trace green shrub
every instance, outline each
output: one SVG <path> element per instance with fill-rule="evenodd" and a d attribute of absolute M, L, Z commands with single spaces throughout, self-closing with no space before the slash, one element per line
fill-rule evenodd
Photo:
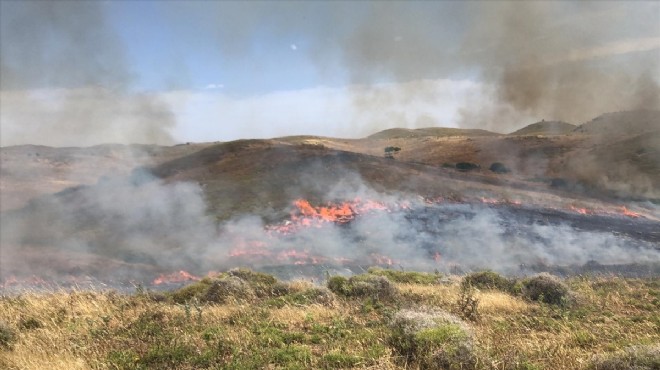
<path fill-rule="evenodd" d="M 32 317 L 27 317 L 29 318 L 24 318 L 19 321 L 18 326 L 19 328 L 23 330 L 27 330 L 38 329 L 43 327 L 43 324 L 38 320 Z"/>
<path fill-rule="evenodd" d="M 588 368 L 592 370 L 622 370 L 626 369 L 643 370 L 655 370 L 660 369 L 660 344 L 644 345 L 629 347 L 622 351 L 612 354 L 595 356 Z"/>
<path fill-rule="evenodd" d="M 522 285 L 522 295 L 529 300 L 541 302 L 554 305 L 565 305 L 571 302 L 569 287 L 556 277 L 549 274 L 543 273 L 527 279 L 523 280 Z"/>
<path fill-rule="evenodd" d="M 277 279 L 273 276 L 268 274 L 257 272 L 248 269 L 242 268 L 229 270 L 227 274 L 231 276 L 237 277 L 246 282 L 251 286 L 255 293 L 259 297 L 264 297 L 269 296 L 271 292 L 271 288 L 277 283 Z"/>
<path fill-rule="evenodd" d="M 395 298 L 397 295 L 397 288 L 386 277 L 366 274 L 358 275 L 349 278 L 348 282 L 350 290 L 350 295 L 354 297 L 365 298 L 370 298 L 384 300 Z"/>
<path fill-rule="evenodd" d="M 514 289 L 515 281 L 508 279 L 493 271 L 482 271 L 469 274 L 464 277 L 461 283 L 462 287 L 470 286 L 482 290 L 497 290 L 505 292 L 512 292 Z"/>
<path fill-rule="evenodd" d="M 490 165 L 489 170 L 495 173 L 501 174 L 510 172 L 510 169 L 506 167 L 503 163 L 497 162 L 495 162 Z"/>
<path fill-rule="evenodd" d="M 342 276 L 333 276 L 328 279 L 327 286 L 329 290 L 336 294 L 344 296 L 349 296 L 349 286 L 348 279 Z"/>
<path fill-rule="evenodd" d="M 341 353 L 328 353 L 321 358 L 321 363 L 322 367 L 327 368 L 352 368 L 356 366 L 361 362 L 360 358 L 352 355 Z"/>
<path fill-rule="evenodd" d="M 369 274 L 354 275 L 348 279 L 340 276 L 334 276 L 329 279 L 327 285 L 328 289 L 334 293 L 345 297 L 366 298 L 370 298 L 378 300 L 389 300 L 395 298 L 398 294 L 398 290 L 390 280 L 384 276 Z"/>
<path fill-rule="evenodd" d="M 194 299 L 199 299 L 206 294 L 207 291 L 211 284 L 212 280 L 210 279 L 204 279 L 200 281 L 190 284 L 168 294 L 171 300 L 177 303 L 182 304 L 190 301 Z"/>
<path fill-rule="evenodd" d="M 4 321 L 0 321 L 0 348 L 4 348 L 8 349 L 12 346 L 16 339 L 16 334 L 14 330 Z"/>
<path fill-rule="evenodd" d="M 421 272 L 411 272 L 388 269 L 374 268 L 370 268 L 368 271 L 369 274 L 387 277 L 390 281 L 398 283 L 421 284 L 429 285 L 436 284 L 441 277 L 439 273 L 434 274 Z"/>
<path fill-rule="evenodd" d="M 255 292 L 251 285 L 247 281 L 235 276 L 229 276 L 224 278 L 213 280 L 211 284 L 203 295 L 203 301 L 214 303 L 225 303 L 230 298 L 241 300 L 249 300 L 254 298 Z"/>
<path fill-rule="evenodd" d="M 468 162 L 458 162 L 460 163 L 456 163 L 455 168 L 459 170 L 460 171 L 469 171 L 477 169 L 481 168 L 480 167 L 479 165 L 474 163 Z"/>
<path fill-rule="evenodd" d="M 471 333 L 461 320 L 447 313 L 439 311 L 420 311 L 402 310 L 395 315 L 391 324 L 392 334 L 389 343 L 400 356 L 404 359 L 404 363 L 415 363 L 419 368 L 428 369 L 474 369 L 479 361 L 472 342 Z"/>

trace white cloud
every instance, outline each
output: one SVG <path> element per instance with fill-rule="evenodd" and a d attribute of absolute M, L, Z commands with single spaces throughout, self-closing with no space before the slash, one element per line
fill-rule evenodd
<path fill-rule="evenodd" d="M 291 50 L 296 51 L 298 48 L 296 44 L 291 44 L 290 46 Z"/>
<path fill-rule="evenodd" d="M 224 85 L 222 84 L 212 84 L 214 83 L 206 85 L 205 89 L 220 89 L 224 88 Z"/>

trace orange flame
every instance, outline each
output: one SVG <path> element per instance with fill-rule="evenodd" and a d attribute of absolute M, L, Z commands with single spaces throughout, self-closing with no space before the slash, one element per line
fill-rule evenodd
<path fill-rule="evenodd" d="M 193 275 L 181 269 L 180 271 L 168 274 L 162 274 L 152 281 L 154 285 L 169 284 L 186 282 L 193 281 L 197 281 L 201 280 L 201 278 Z"/>
<path fill-rule="evenodd" d="M 629 210 L 624 206 L 622 206 L 621 209 L 621 213 L 626 216 L 633 218 L 638 218 L 642 216 L 640 214 Z"/>

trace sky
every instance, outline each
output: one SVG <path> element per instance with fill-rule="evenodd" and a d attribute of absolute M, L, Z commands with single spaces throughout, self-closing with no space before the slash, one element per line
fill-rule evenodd
<path fill-rule="evenodd" d="M 417 128 L 433 126 L 479 128 L 505 133 L 542 119 L 557 119 L 579 124 L 608 111 L 635 109 L 660 109 L 660 2 L 626 2 L 349 2 L 91 1 L 0 1 L 0 145 L 35 144 L 58 146 L 85 146 L 106 143 L 145 143 L 168 144 L 272 137 L 303 134 L 358 138 L 391 127 Z"/>

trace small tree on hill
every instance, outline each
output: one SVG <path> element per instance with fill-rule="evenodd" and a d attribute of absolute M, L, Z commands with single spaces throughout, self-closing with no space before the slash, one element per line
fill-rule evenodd
<path fill-rule="evenodd" d="M 384 149 L 385 157 L 386 158 L 393 159 L 394 157 L 394 153 L 395 153 L 401 150 L 401 148 L 399 147 L 393 146 L 389 146 Z"/>

